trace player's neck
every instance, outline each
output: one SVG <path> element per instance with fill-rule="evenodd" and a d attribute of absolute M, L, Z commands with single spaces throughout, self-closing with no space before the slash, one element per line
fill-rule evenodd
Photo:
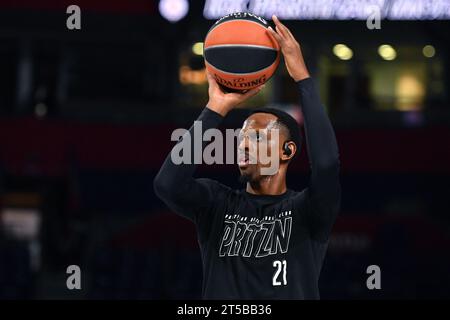
<path fill-rule="evenodd" d="M 279 195 L 283 194 L 287 191 L 285 175 L 278 172 L 277 174 L 270 176 L 265 177 L 257 182 L 248 182 L 245 190 L 249 193 L 257 195 Z"/>

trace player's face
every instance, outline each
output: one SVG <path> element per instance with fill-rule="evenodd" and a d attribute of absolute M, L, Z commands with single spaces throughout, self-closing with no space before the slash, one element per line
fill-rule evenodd
<path fill-rule="evenodd" d="M 257 181 L 263 177 L 261 168 L 269 168 L 276 159 L 278 164 L 282 153 L 281 146 L 283 141 L 285 141 L 284 131 L 280 129 L 275 115 L 264 113 L 255 113 L 246 119 L 241 130 L 238 145 L 238 164 L 241 175 L 247 181 Z M 267 155 L 267 159 L 261 158 L 261 152 L 265 155 Z"/>

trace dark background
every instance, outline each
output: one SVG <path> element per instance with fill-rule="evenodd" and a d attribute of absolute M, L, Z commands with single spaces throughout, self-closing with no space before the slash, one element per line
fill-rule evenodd
<path fill-rule="evenodd" d="M 194 226 L 168 210 L 153 192 L 152 180 L 171 147 L 170 135 L 173 129 L 190 126 L 208 100 L 201 56 L 192 54 L 192 44 L 202 41 L 213 21 L 203 18 L 204 1 L 190 1 L 189 15 L 175 24 L 159 16 L 158 1 L 79 1 L 75 3 L 48 0 L 44 1 L 0 1 L 0 264 L 0 298 L 5 299 L 179 299 L 200 297 L 202 269 Z M 290 21 L 285 22 L 300 42 L 309 68 L 320 88 L 320 93 L 336 131 L 341 161 L 342 209 L 333 231 L 320 282 L 322 299 L 450 298 L 450 172 L 449 21 L 382 21 L 380 30 L 368 30 L 364 21 Z M 249 107 L 275 104 L 290 111 L 298 110 L 295 86 L 282 64 L 260 97 L 230 114 L 223 127 L 239 128 Z M 201 167 L 199 174 L 238 188 L 236 166 Z M 307 187 L 308 171 L 307 154 L 302 150 L 302 156 L 290 169 L 288 184 L 292 189 Z M 66 6 L 77 3 L 82 10 L 81 30 L 67 30 Z M 82 272 L 82 290 L 66 289 L 68 265 L 79 265 Z M 368 265 L 378 265 L 381 269 L 381 290 L 367 290 Z M 333 46 L 342 42 L 354 50 L 351 60 L 341 60 L 333 54 Z M 391 44 L 398 52 L 393 61 L 384 61 L 376 51 L 381 44 Z M 424 45 L 433 45 L 436 54 L 428 59 L 421 53 Z"/>

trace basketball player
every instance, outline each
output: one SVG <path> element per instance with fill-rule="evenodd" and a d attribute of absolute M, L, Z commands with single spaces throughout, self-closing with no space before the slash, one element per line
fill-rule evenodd
<path fill-rule="evenodd" d="M 245 190 L 234 190 L 214 180 L 193 178 L 195 164 L 174 165 L 168 156 L 154 181 L 155 192 L 174 211 L 196 223 L 203 264 L 203 298 L 208 299 L 319 299 L 318 281 L 331 230 L 340 206 L 339 160 L 338 149 L 333 129 L 322 105 L 304 62 L 300 46 L 288 29 L 274 15 L 275 31 L 271 27 L 268 31 L 280 45 L 289 74 L 297 84 L 303 113 L 307 147 L 311 171 L 309 186 L 298 193 L 286 187 L 286 177 L 288 166 L 301 147 L 301 137 L 299 128 L 295 120 L 285 112 L 271 109 L 255 110 L 246 120 L 241 131 L 243 138 L 238 146 L 241 156 L 238 163 L 241 177 L 246 183 Z M 229 111 L 258 92 L 260 88 L 243 93 L 224 93 L 209 73 L 209 101 L 198 119 L 202 122 L 203 130 L 217 127 Z M 251 139 L 245 136 L 250 129 L 259 132 L 275 127 L 279 128 L 279 169 L 273 176 L 261 175 L 262 164 L 257 160 L 254 164 L 249 163 L 250 144 L 262 144 L 259 139 Z"/>

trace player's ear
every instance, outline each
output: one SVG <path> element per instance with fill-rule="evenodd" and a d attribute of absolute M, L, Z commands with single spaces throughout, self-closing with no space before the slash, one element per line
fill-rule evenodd
<path fill-rule="evenodd" d="M 287 161 L 293 158 L 297 150 L 296 144 L 292 141 L 288 141 L 284 142 L 282 150 L 281 160 L 286 161 Z"/>

